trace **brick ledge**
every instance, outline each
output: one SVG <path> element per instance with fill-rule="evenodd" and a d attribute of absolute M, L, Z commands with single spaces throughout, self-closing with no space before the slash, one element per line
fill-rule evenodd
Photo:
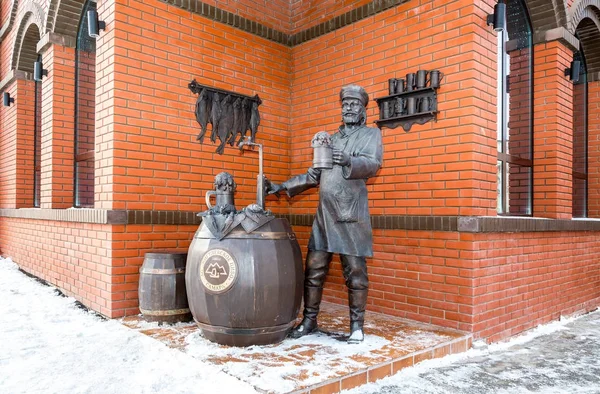
<path fill-rule="evenodd" d="M 600 219 L 585 219 L 559 220 L 542 218 L 520 217 L 466 216 L 427 216 L 395 215 L 373 215 L 370 220 L 374 229 L 387 230 L 447 231 L 454 232 L 481 233 L 528 232 L 564 232 L 587 231 L 600 231 Z M 197 225 L 201 223 L 196 211 L 161 211 L 139 210 L 111 210 L 87 208 L 57 209 L 23 208 L 19 209 L 0 209 L 0 217 L 101 224 L 136 224 Z M 311 226 L 315 215 L 305 214 L 301 215 L 293 214 L 277 214 L 278 217 L 287 219 L 294 226 Z"/>

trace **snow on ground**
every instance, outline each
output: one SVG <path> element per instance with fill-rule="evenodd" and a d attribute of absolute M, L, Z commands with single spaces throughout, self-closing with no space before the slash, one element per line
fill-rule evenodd
<path fill-rule="evenodd" d="M 89 394 L 136 393 L 256 393 L 252 386 L 223 372 L 227 371 L 255 384 L 266 385 L 278 392 L 288 387 L 276 387 L 286 373 L 294 373 L 285 363 L 276 367 L 273 376 L 252 369 L 252 362 L 215 366 L 203 361 L 215 357 L 236 355 L 219 353 L 236 351 L 219 348 L 195 333 L 187 336 L 185 352 L 169 348 L 157 340 L 123 326 L 117 321 L 104 320 L 79 308 L 72 298 L 60 297 L 52 287 L 44 286 L 19 272 L 17 266 L 9 259 L 0 259 L 0 393 Z M 454 393 L 467 394 L 560 393 L 577 394 L 600 393 L 600 310 L 576 319 L 570 318 L 542 326 L 523 336 L 482 349 L 472 349 L 465 353 L 422 362 L 393 376 L 348 392 L 354 394 L 437 394 Z M 244 350 L 251 356 L 263 358 L 273 353 L 297 362 L 307 362 L 294 352 L 294 346 Z M 336 366 L 327 364 L 328 356 L 322 355 L 311 360 L 310 371 L 336 370 Z M 343 357 L 353 348 L 342 346 L 333 337 L 323 336 L 322 340 Z M 367 351 L 371 340 L 361 345 Z"/>
<path fill-rule="evenodd" d="M 303 387 L 323 382 L 328 379 L 350 372 L 367 367 L 365 359 L 376 357 L 372 350 L 381 348 L 390 341 L 373 335 L 366 335 L 364 343 L 349 345 L 331 336 L 321 333 L 274 345 L 264 346 L 254 346 L 242 348 L 220 346 L 209 341 L 203 337 L 198 332 L 186 336 L 186 353 L 201 360 L 208 360 L 218 358 L 231 360 L 220 365 L 224 371 L 245 381 L 262 390 L 275 393 L 285 393 L 298 389 L 300 381 Z M 251 360 L 270 360 L 270 362 L 255 363 Z"/>
<path fill-rule="evenodd" d="M 17 266 L 10 259 L 0 259 L 0 392 L 13 394 L 24 393 L 58 393 L 65 394 L 88 393 L 108 394 L 115 393 L 234 393 L 239 394 L 256 392 L 252 387 L 219 370 L 184 353 L 170 348 L 155 340 L 123 326 L 115 321 L 105 321 L 93 314 L 79 309 L 72 298 L 59 297 L 53 288 L 45 286 L 19 272 Z"/>
<path fill-rule="evenodd" d="M 568 318 L 540 326 L 523 335 L 502 343 L 493 344 L 483 349 L 471 349 L 464 353 L 451 355 L 438 359 L 428 360 L 406 369 L 388 378 L 344 392 L 346 394 L 390 394 L 394 393 L 411 394 L 513 394 L 518 393 L 569 394 L 600 394 L 600 319 L 600 309 L 592 313 L 574 318 Z"/>

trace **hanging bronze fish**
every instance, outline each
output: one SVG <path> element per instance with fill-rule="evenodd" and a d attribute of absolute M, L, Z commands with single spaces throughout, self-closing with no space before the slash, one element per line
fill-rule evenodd
<path fill-rule="evenodd" d="M 241 133 L 242 108 L 242 98 L 238 97 L 233 104 L 233 128 L 231 134 L 230 132 L 231 137 L 229 138 L 228 143 L 234 147 L 235 139 L 238 133 Z"/>
<path fill-rule="evenodd" d="M 249 98 L 244 98 L 242 102 L 242 106 L 240 124 L 240 128 L 239 135 L 240 133 L 240 138 L 237 145 L 240 146 L 240 149 L 244 149 L 241 145 L 241 144 L 245 138 L 247 129 L 249 129 L 250 111 L 251 104 Z"/>
<path fill-rule="evenodd" d="M 195 113 L 197 122 L 200 124 L 201 130 L 196 139 L 201 143 L 202 143 L 206 132 L 210 114 L 211 110 L 211 103 L 210 94 L 207 89 L 202 89 L 197 99 Z"/>
<path fill-rule="evenodd" d="M 216 140 L 219 124 L 221 117 L 221 111 L 220 96 L 218 92 L 214 92 L 212 99 L 212 104 L 210 120 L 212 125 L 211 138 L 210 138 L 212 142 L 216 142 Z"/>
<path fill-rule="evenodd" d="M 255 140 L 256 134 L 258 127 L 260 123 L 260 117 L 259 113 L 258 108 L 259 103 L 256 101 L 252 101 L 252 106 L 250 120 L 249 124 L 251 133 L 251 140 L 254 144 Z"/>
<path fill-rule="evenodd" d="M 232 132 L 234 116 L 232 98 L 230 95 L 226 95 L 220 103 L 221 107 L 221 118 L 218 127 L 217 136 L 221 142 L 219 146 L 216 151 L 219 154 L 223 154 L 225 145 L 230 133 Z"/>

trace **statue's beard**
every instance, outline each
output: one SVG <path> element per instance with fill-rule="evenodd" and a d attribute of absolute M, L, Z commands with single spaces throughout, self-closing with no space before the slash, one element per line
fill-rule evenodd
<path fill-rule="evenodd" d="M 361 119 L 360 118 L 360 113 L 345 112 L 347 113 L 343 113 L 343 120 L 344 124 L 349 125 L 356 125 L 360 124 Z"/>

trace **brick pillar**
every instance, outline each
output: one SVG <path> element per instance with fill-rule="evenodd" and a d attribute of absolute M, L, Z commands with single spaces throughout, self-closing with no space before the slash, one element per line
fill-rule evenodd
<path fill-rule="evenodd" d="M 96 90 L 95 105 L 96 109 L 95 118 L 95 174 L 94 197 L 94 207 L 98 209 L 123 209 L 125 204 L 113 206 L 114 194 L 123 190 L 124 186 L 117 187 L 113 184 L 115 172 L 113 164 L 114 160 L 115 129 L 119 127 L 115 119 L 115 77 L 125 73 L 115 71 L 115 49 L 116 45 L 114 23 L 117 6 L 116 2 L 102 1 L 97 3 L 99 20 L 105 21 L 107 27 L 96 41 Z M 123 33 L 126 37 L 127 33 Z"/>
<path fill-rule="evenodd" d="M 593 81 L 588 83 L 588 216 L 591 218 L 600 218 L 600 81 Z"/>
<path fill-rule="evenodd" d="M 573 50 L 559 40 L 535 45 L 534 50 L 534 175 L 533 198 L 534 216 L 558 219 L 570 219 L 572 215 L 572 164 L 573 142 L 573 112 L 572 108 L 573 84 L 564 74 L 564 70 L 569 67 L 573 57 Z"/>
<path fill-rule="evenodd" d="M 16 208 L 32 207 L 34 203 L 34 147 L 35 141 L 34 137 L 35 109 L 35 82 L 31 80 L 26 80 L 17 80 L 17 92 L 15 102 L 17 114 L 16 144 L 17 148 L 16 157 L 16 174 L 17 178 L 16 191 Z"/>
<path fill-rule="evenodd" d="M 43 53 L 43 67 L 48 70 L 48 76 L 43 78 L 42 97 L 42 122 L 41 177 L 41 208 L 68 208 L 73 206 L 74 160 L 74 116 L 75 52 L 73 48 L 52 44 Z"/>
<path fill-rule="evenodd" d="M 8 107 L 0 106 L 0 180 L 0 208 L 24 208 L 33 206 L 34 137 L 34 82 L 27 79 L 27 74 L 19 71 L 11 71 L 15 80 L 3 90 L 9 93 L 15 102 Z"/>

